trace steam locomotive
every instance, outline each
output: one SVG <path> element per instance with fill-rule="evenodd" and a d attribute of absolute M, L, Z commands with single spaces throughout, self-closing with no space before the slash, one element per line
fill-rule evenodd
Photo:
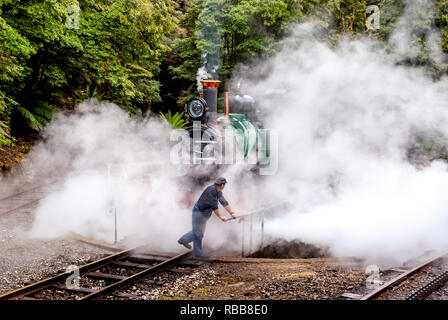
<path fill-rule="evenodd" d="M 266 136 L 266 131 L 262 130 L 262 122 L 256 108 L 254 99 L 248 96 L 230 96 L 228 92 L 224 92 L 224 114 L 218 113 L 218 92 L 219 80 L 202 80 L 203 91 L 199 96 L 192 99 L 185 105 L 185 111 L 190 122 L 190 126 L 186 129 L 191 139 L 190 152 L 191 167 L 189 168 L 195 176 L 207 176 L 211 174 L 216 175 L 218 171 L 224 169 L 229 165 L 239 164 L 240 170 L 248 170 L 256 173 L 260 167 L 268 166 L 270 159 L 269 140 Z M 230 108 L 235 113 L 229 113 Z"/>

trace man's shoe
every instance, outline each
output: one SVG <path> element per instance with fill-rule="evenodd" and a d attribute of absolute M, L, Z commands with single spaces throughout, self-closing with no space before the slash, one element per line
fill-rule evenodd
<path fill-rule="evenodd" d="M 190 244 L 183 242 L 180 240 L 178 240 L 178 243 L 182 245 L 188 249 L 191 249 L 192 248 Z"/>
<path fill-rule="evenodd" d="M 203 259 L 209 259 L 209 256 L 202 253 L 203 254 L 195 253 L 193 255 L 194 258 Z"/>

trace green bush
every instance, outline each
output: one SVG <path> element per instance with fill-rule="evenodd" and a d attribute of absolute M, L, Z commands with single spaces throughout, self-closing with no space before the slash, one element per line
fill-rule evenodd
<path fill-rule="evenodd" d="M 174 128 L 180 129 L 184 129 L 188 126 L 188 122 L 184 117 L 184 113 L 182 112 L 178 112 L 173 115 L 172 116 L 171 111 L 168 111 L 168 113 L 164 115 L 161 111 L 160 116 L 162 120 L 166 121 L 169 124 Z"/>

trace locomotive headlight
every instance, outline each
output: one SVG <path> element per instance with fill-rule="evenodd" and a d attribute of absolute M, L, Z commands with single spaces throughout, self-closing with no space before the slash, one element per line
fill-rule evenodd
<path fill-rule="evenodd" d="M 195 97 L 188 102 L 187 107 L 187 112 L 191 119 L 194 120 L 198 120 L 202 119 L 205 114 L 207 110 L 207 104 L 205 100 L 199 97 Z"/>

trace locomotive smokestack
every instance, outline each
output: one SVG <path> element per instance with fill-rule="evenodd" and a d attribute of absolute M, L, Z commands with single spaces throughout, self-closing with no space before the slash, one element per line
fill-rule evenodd
<path fill-rule="evenodd" d="M 203 98 L 204 98 L 206 102 L 208 107 L 207 118 L 207 122 L 212 122 L 216 120 L 217 116 L 217 102 L 218 88 L 220 81 L 218 80 L 201 80 L 201 82 L 203 86 Z"/>

